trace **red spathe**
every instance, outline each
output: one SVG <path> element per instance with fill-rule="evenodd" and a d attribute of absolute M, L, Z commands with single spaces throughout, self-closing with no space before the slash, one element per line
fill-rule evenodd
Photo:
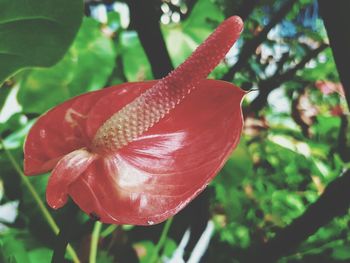
<path fill-rule="evenodd" d="M 40 117 L 29 133 L 24 148 L 25 157 L 24 168 L 28 176 L 53 170 L 47 188 L 47 200 L 50 206 L 56 209 L 63 206 L 70 195 L 85 213 L 98 216 L 103 223 L 147 225 L 161 222 L 179 211 L 204 189 L 222 167 L 231 152 L 237 146 L 242 130 L 241 100 L 246 93 L 228 82 L 203 79 L 208 73 L 208 66 L 200 73 L 188 74 L 189 69 L 194 69 L 209 51 L 202 48 L 199 55 L 195 53 L 186 63 L 163 80 L 135 83 L 128 83 L 78 96 L 56 107 Z M 118 130 L 105 124 L 111 118 L 158 85 L 161 92 L 151 93 L 145 100 L 141 100 L 144 106 L 135 110 L 138 115 L 134 124 L 127 115 L 121 115 L 128 124 L 120 128 L 122 135 L 117 141 L 115 134 Z M 234 23 L 234 37 L 225 43 L 225 47 L 215 53 L 214 58 L 210 58 L 210 71 L 218 63 L 238 36 L 242 27 L 241 20 L 232 17 L 224 26 Z M 171 89 L 182 89 L 180 82 L 192 77 L 173 104 Z M 152 110 L 157 113 L 162 111 L 157 120 L 149 120 Z M 141 122 L 153 123 L 140 130 L 136 130 Z M 164 104 L 164 107 L 156 108 L 151 104 L 153 100 Z M 231 28 L 218 33 L 219 39 Z M 206 47 L 212 47 L 210 37 Z M 113 144 L 107 151 L 103 146 Z M 151 110 L 150 116 L 142 111 Z M 108 128 L 101 131 L 103 124 Z M 126 139 L 125 145 L 119 141 Z"/>

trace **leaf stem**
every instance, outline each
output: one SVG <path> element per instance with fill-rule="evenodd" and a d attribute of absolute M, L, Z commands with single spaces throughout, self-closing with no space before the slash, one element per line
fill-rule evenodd
<path fill-rule="evenodd" d="M 102 223 L 98 221 L 97 221 L 94 226 L 94 228 L 92 234 L 90 248 L 89 263 L 96 263 L 96 259 L 97 255 L 98 245 L 100 234 L 102 227 Z"/>
<path fill-rule="evenodd" d="M 150 261 L 150 263 L 155 263 L 158 257 L 159 257 L 159 253 L 160 251 L 164 246 L 169 230 L 173 220 L 173 218 L 169 218 L 166 222 L 163 229 L 159 240 L 154 250 L 153 251 Z"/>
<path fill-rule="evenodd" d="M 115 231 L 118 227 L 118 225 L 109 225 L 106 229 L 102 231 L 100 235 L 101 237 L 105 237 L 109 235 Z"/>
<path fill-rule="evenodd" d="M 44 217 L 50 227 L 56 235 L 58 234 L 60 230 L 54 219 L 51 215 L 50 213 L 41 199 L 39 195 L 33 186 L 30 181 L 24 174 L 22 170 L 17 162 L 11 153 L 5 146 L 2 139 L 0 137 L 0 144 L 12 165 L 13 167 L 20 176 L 21 179 L 24 184 L 29 191 Z M 80 263 L 80 261 L 73 247 L 68 244 L 67 249 L 67 251 L 70 255 L 71 256 L 74 263 Z"/>

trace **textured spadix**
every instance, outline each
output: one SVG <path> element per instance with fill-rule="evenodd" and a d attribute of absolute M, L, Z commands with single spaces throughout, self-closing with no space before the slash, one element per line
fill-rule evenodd
<path fill-rule="evenodd" d="M 201 191 L 219 171 L 233 148 L 237 145 L 242 128 L 241 100 L 245 92 L 229 83 L 205 79 L 225 55 L 238 37 L 242 29 L 242 20 L 237 17 L 231 17 L 222 23 L 214 33 L 181 65 L 162 80 L 136 83 L 128 83 L 78 96 L 56 107 L 40 117 L 29 133 L 25 145 L 25 174 L 32 175 L 53 170 L 47 187 L 47 201 L 51 207 L 58 208 L 64 205 L 69 194 L 85 213 L 97 215 L 101 221 L 106 223 L 147 225 L 161 222 L 181 209 Z"/>

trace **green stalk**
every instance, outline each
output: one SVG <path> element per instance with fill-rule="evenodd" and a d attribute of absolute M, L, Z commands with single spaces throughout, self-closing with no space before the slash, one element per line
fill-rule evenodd
<path fill-rule="evenodd" d="M 98 221 L 97 221 L 94 226 L 93 232 L 92 234 L 90 248 L 89 263 L 96 263 L 97 252 L 98 250 L 98 245 L 100 234 L 102 227 L 102 223 Z"/>
<path fill-rule="evenodd" d="M 164 246 L 169 230 L 173 220 L 173 218 L 169 218 L 166 222 L 161 234 L 160 238 L 152 254 L 150 261 L 150 263 L 155 263 L 157 260 L 159 256 L 159 252 Z"/>
<path fill-rule="evenodd" d="M 100 235 L 101 237 L 105 237 L 109 235 L 115 231 L 118 227 L 118 225 L 109 225 L 106 229 L 102 231 Z"/>
<path fill-rule="evenodd" d="M 44 204 L 39 195 L 33 186 L 28 178 L 24 174 L 18 163 L 10 152 L 5 146 L 2 139 L 0 137 L 0 144 L 4 150 L 4 151 L 12 165 L 17 172 L 19 174 L 22 181 L 26 187 L 29 191 L 35 201 L 48 224 L 53 231 L 56 235 L 58 234 L 60 230 L 54 219 Z M 72 246 L 68 244 L 67 249 L 67 251 L 70 255 L 71 256 L 74 263 L 80 263 L 80 261 L 75 251 Z"/>

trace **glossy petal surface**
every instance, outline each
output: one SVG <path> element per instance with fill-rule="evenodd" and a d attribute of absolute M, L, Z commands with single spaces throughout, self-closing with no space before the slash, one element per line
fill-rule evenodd
<path fill-rule="evenodd" d="M 89 166 L 96 158 L 96 155 L 89 152 L 85 149 L 81 149 L 72 152 L 68 154 L 60 160 L 54 169 L 49 179 L 46 193 L 47 199 L 48 204 L 52 207 L 56 209 L 61 207 L 67 202 L 68 194 L 68 188 Z"/>
<path fill-rule="evenodd" d="M 85 121 L 93 105 L 102 97 L 114 91 L 113 87 L 110 88 L 88 93 L 74 98 L 59 105 L 41 116 L 32 128 L 27 136 L 24 151 L 25 158 L 24 161 L 24 170 L 26 175 L 33 175 L 46 172 L 51 170 L 63 156 L 75 150 L 88 146 L 89 144 L 85 130 Z M 126 84 L 117 86 L 119 90 L 123 90 Z"/>
<path fill-rule="evenodd" d="M 202 80 L 197 90 L 192 93 L 165 118 L 136 140 L 114 154 L 105 155 L 91 165 L 78 180 L 74 182 L 70 188 L 70 194 L 76 202 L 86 213 L 98 215 L 103 222 L 120 224 L 124 223 L 145 225 L 160 222 L 174 214 L 195 197 L 209 182 L 221 168 L 231 151 L 238 143 L 242 127 L 242 118 L 240 104 L 244 92 L 230 84 L 225 82 L 209 80 Z M 107 96 L 100 100 L 114 100 L 113 96 Z M 106 105 L 114 105 L 110 103 L 102 103 Z M 110 112 L 104 107 L 103 111 Z M 92 114 L 97 113 L 96 108 Z"/>

